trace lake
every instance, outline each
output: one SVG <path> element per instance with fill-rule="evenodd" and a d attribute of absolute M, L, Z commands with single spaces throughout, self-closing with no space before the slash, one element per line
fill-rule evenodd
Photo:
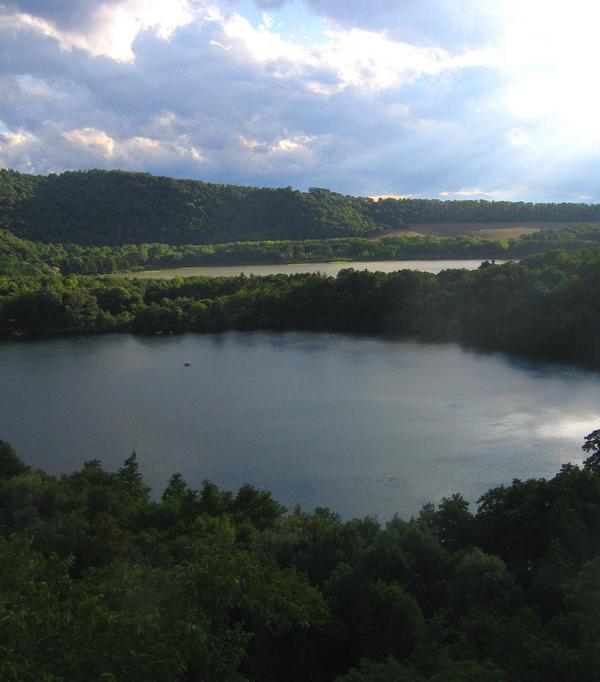
<path fill-rule="evenodd" d="M 386 520 L 396 512 L 405 518 L 418 511 L 422 504 L 459 491 L 472 501 L 491 486 L 512 481 L 513 477 L 552 476 L 565 461 L 580 462 L 582 437 L 600 425 L 600 374 L 576 368 L 514 359 L 500 354 L 480 354 L 453 344 L 426 344 L 413 341 L 313 333 L 228 333 L 221 335 L 188 335 L 151 338 L 117 335 L 0 343 L 0 438 L 9 441 L 29 463 L 53 473 L 71 472 L 92 458 L 100 458 L 107 469 L 115 470 L 135 447 L 146 482 L 159 494 L 171 473 L 180 472 L 195 489 L 207 478 L 230 490 L 248 482 L 271 491 L 288 508 L 299 502 L 306 509 L 327 505 L 346 518 L 370 514 Z"/>
<path fill-rule="evenodd" d="M 237 276 L 241 274 L 262 276 L 276 274 L 320 273 L 333 276 L 337 275 L 340 270 L 347 268 L 353 268 L 357 270 L 379 271 L 388 273 L 404 269 L 427 272 L 436 274 L 445 269 L 461 269 L 475 270 L 481 265 L 482 259 L 477 260 L 416 260 L 392 261 L 337 262 L 305 263 L 257 265 L 208 266 L 172 268 L 124 273 L 117 275 L 146 279 L 152 278 L 163 279 L 194 276 L 217 277 Z M 507 261 L 496 260 L 496 263 L 501 264 Z"/>

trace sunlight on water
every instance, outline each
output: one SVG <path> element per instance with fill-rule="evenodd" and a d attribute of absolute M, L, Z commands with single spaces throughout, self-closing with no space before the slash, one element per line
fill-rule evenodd
<path fill-rule="evenodd" d="M 542 438 L 554 439 L 556 438 L 575 439 L 579 438 L 581 440 L 582 434 L 586 435 L 600 427 L 600 413 L 579 418 L 564 418 L 558 417 L 551 422 L 536 427 L 536 434 Z"/>
<path fill-rule="evenodd" d="M 553 476 L 565 462 L 582 463 L 582 438 L 600 425 L 600 373 L 544 363 L 533 363 L 497 354 L 479 354 L 452 344 L 431 344 L 367 337 L 303 333 L 229 333 L 148 338 L 123 335 L 0 343 L 0 392 L 11 397 L 0 411 L 0 439 L 10 442 L 31 464 L 54 473 L 72 472 L 88 460 L 99 457 L 107 468 L 114 471 L 135 448 L 146 480 L 158 496 L 172 473 L 180 472 L 195 490 L 205 478 L 231 490 L 247 482 L 271 491 L 288 509 L 299 503 L 307 509 L 325 505 L 346 517 L 376 515 L 384 519 L 398 513 L 406 519 L 424 504 L 458 492 L 473 502 L 490 487 L 520 478 Z"/>

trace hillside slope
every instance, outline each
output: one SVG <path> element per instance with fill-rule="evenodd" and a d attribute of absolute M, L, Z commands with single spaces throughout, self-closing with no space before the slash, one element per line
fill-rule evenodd
<path fill-rule="evenodd" d="M 84 245 L 115 245 L 155 242 L 177 245 L 220 243 L 238 241 L 321 239 L 344 237 L 371 237 L 425 223 L 440 225 L 441 234 L 448 236 L 469 232 L 468 223 L 513 225 L 525 221 L 541 221 L 548 225 L 569 222 L 600 222 L 600 205 L 475 201 L 446 201 L 423 199 L 379 199 L 348 196 L 317 188 L 302 192 L 288 188 L 271 189 L 215 184 L 155 176 L 146 173 L 94 170 L 35 176 L 0 169 L 0 226 L 25 239 L 54 243 L 76 243 Z M 449 235 L 443 224 L 460 226 Z"/>
<path fill-rule="evenodd" d="M 27 239 L 52 242 L 74 242 L 82 244 L 109 245 L 146 242 L 159 242 L 172 244 L 225 242 L 238 240 L 323 238 L 341 236 L 363 236 L 376 233 L 378 228 L 365 211 L 364 200 L 316 189 L 303 193 L 290 188 L 266 189 L 210 184 L 130 172 L 93 170 L 34 178 L 9 171 L 0 171 L 0 225 Z"/>

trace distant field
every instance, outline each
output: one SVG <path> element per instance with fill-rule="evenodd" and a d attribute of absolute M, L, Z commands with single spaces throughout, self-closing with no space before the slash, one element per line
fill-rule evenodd
<path fill-rule="evenodd" d="M 504 238 L 517 238 L 525 234 L 530 234 L 544 229 L 559 228 L 574 224 L 570 222 L 521 222 L 517 223 L 497 222 L 492 223 L 476 222 L 416 223 L 403 230 L 397 230 L 388 232 L 375 238 L 380 239 L 384 237 L 403 236 L 416 236 L 421 235 L 454 237 L 460 235 L 473 235 L 491 239 Z"/>
<path fill-rule="evenodd" d="M 515 239 L 527 234 L 538 232 L 545 228 L 524 226 L 513 226 L 511 227 L 502 227 L 496 228 L 490 227 L 474 231 L 469 234 L 471 234 L 486 238 L 495 239 L 500 239 L 504 238 L 511 239 Z"/>

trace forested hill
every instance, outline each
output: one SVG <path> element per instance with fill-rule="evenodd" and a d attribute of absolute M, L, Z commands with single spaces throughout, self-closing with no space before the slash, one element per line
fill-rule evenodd
<path fill-rule="evenodd" d="M 193 243 L 197 244 L 264 239 L 302 239 L 375 234 L 380 230 L 367 213 L 365 200 L 316 189 L 303 193 L 290 188 L 266 189 L 216 184 L 154 176 L 143 173 L 95 170 L 34 177 L 0 169 L 0 225 L 25 238 L 40 241 L 103 245 L 149 242 L 176 244 Z"/>
<path fill-rule="evenodd" d="M 569 222 L 600 222 L 600 205 L 578 204 L 537 204 L 520 202 L 450 201 L 415 199 L 383 199 L 376 201 L 366 197 L 352 197 L 317 188 L 302 192 L 289 188 L 271 189 L 216 184 L 154 176 L 146 173 L 95 170 L 36 176 L 0 169 L 0 226 L 25 239 L 48 242 L 69 242 L 87 245 L 117 245 L 129 243 L 157 242 L 171 244 L 202 244 L 259 240 L 297 240 L 342 237 L 367 237 L 407 227 L 414 223 L 475 222 L 489 223 L 502 221 L 508 224 L 524 221 Z"/>

